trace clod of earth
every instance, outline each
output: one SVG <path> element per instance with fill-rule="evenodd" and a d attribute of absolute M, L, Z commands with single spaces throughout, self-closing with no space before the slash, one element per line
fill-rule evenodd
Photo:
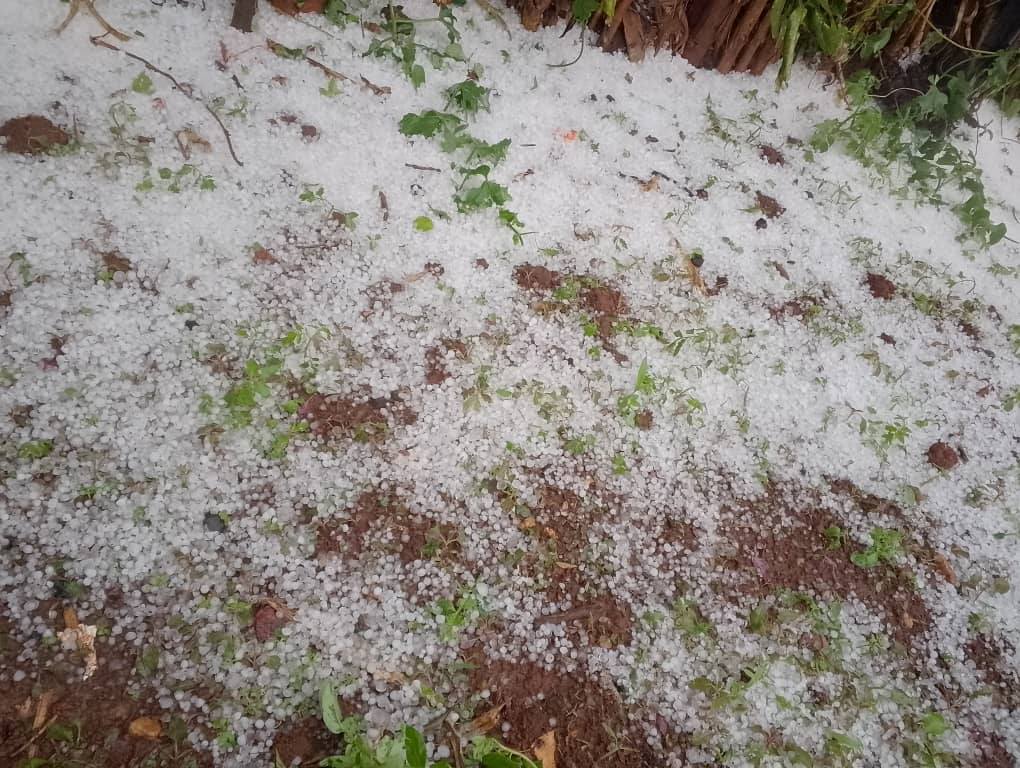
<path fill-rule="evenodd" d="M 927 457 L 930 464 L 944 471 L 948 471 L 956 467 L 960 462 L 960 458 L 956 450 L 945 442 L 939 441 L 931 445 L 927 451 Z"/>
<path fill-rule="evenodd" d="M 511 746 L 519 750 L 528 750 L 550 731 L 551 722 L 555 723 L 557 766 L 561 768 L 588 768 L 611 765 L 615 768 L 643 768 L 659 764 L 654 752 L 629 722 L 628 711 L 615 689 L 583 675 L 552 672 L 534 663 L 514 663 L 486 658 L 480 651 L 472 650 L 466 659 L 476 666 L 470 674 L 472 686 L 476 691 L 487 690 L 492 691 L 492 703 L 503 705 L 502 719 L 510 725 L 506 739 Z"/>
<path fill-rule="evenodd" d="M 8 120 L 0 128 L 0 137 L 6 138 L 5 151 L 12 153 L 31 155 L 44 153 L 53 147 L 68 144 L 71 137 L 61 128 L 45 117 L 38 115 L 27 115 Z"/>
<path fill-rule="evenodd" d="M 867 273 L 866 280 L 869 289 L 873 297 L 885 300 L 889 300 L 895 297 L 897 291 L 897 287 L 893 282 L 883 275 L 875 273 Z"/>
<path fill-rule="evenodd" d="M 767 161 L 771 165 L 779 165 L 781 166 L 785 164 L 785 159 L 782 153 L 774 147 L 769 145 L 762 145 L 760 148 L 761 157 Z"/>
<path fill-rule="evenodd" d="M 253 614 L 253 628 L 257 639 L 261 642 L 265 642 L 273 637 L 278 629 L 282 628 L 291 620 L 292 612 L 284 606 L 274 601 L 268 601 L 258 607 Z"/>
<path fill-rule="evenodd" d="M 758 190 L 755 194 L 757 207 L 767 219 L 774 219 L 785 213 L 786 208 L 779 203 L 775 198 L 765 194 Z"/>
<path fill-rule="evenodd" d="M 405 405 L 399 395 L 393 393 L 388 397 L 374 397 L 361 400 L 349 396 L 316 394 L 311 396 L 299 409 L 298 415 L 308 423 L 312 433 L 321 438 L 349 436 L 364 440 L 375 440 L 385 438 L 390 422 L 406 426 L 414 423 L 418 416 Z"/>

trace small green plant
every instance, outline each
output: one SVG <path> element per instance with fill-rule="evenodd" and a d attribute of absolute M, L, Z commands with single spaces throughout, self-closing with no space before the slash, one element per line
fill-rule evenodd
<path fill-rule="evenodd" d="M 460 213 L 471 213 L 490 208 L 497 208 L 500 223 L 511 231 L 513 244 L 523 245 L 524 225 L 515 212 L 504 207 L 511 197 L 507 187 L 489 179 L 492 169 L 505 159 L 510 143 L 509 138 L 491 145 L 476 139 L 466 132 L 466 125 L 460 117 L 446 112 L 427 110 L 420 113 L 409 113 L 404 115 L 399 124 L 399 131 L 405 135 L 439 139 L 441 149 L 448 154 L 466 150 L 468 163 L 479 162 L 481 164 L 458 167 L 461 177 L 454 200 Z M 475 103 L 464 94 L 475 93 L 465 87 L 455 92 L 463 103 L 470 105 Z M 468 182 L 481 178 L 479 183 L 468 186 Z"/>
<path fill-rule="evenodd" d="M 1012 348 L 1014 355 L 1020 357 L 1020 324 L 1014 324 L 1009 326 L 1007 333 L 1007 340 Z"/>
<path fill-rule="evenodd" d="M 442 642 L 450 643 L 454 641 L 463 629 L 482 614 L 482 607 L 477 597 L 471 592 L 464 592 L 458 596 L 456 600 L 441 598 L 435 602 L 432 610 L 437 619 L 441 620 L 439 626 L 439 635 Z"/>
<path fill-rule="evenodd" d="M 215 189 L 215 179 L 211 176 L 202 174 L 197 167 L 191 164 L 186 163 L 176 170 L 166 167 L 157 168 L 157 175 L 158 183 L 165 192 L 180 193 L 185 185 L 189 184 L 193 187 L 197 187 L 200 191 L 211 191 Z M 157 180 L 155 180 L 147 172 L 145 178 L 134 187 L 137 192 L 148 192 L 154 190 L 157 186 Z"/>
<path fill-rule="evenodd" d="M 913 190 L 918 200 L 936 205 L 946 204 L 941 191 L 954 187 L 967 198 L 952 208 L 965 228 L 959 238 L 970 240 L 983 247 L 994 245 L 1006 235 L 1006 225 L 991 222 L 980 171 L 972 154 L 963 152 L 933 125 L 953 125 L 970 111 L 971 84 L 961 75 L 933 79 L 925 93 L 904 106 L 892 112 L 883 111 L 869 96 L 878 82 L 868 71 L 862 71 L 847 81 L 846 94 L 852 109 L 848 117 L 823 121 L 816 128 L 810 143 L 815 150 L 823 152 L 838 144 L 864 166 L 873 170 L 886 183 L 897 188 L 903 186 L 902 180 L 892 174 L 894 169 L 903 168 L 906 172 L 906 187 Z"/>
<path fill-rule="evenodd" d="M 846 536 L 844 530 L 838 526 L 830 526 L 825 529 L 824 534 L 827 544 L 827 548 L 831 550 L 838 550 L 842 548 L 845 542 Z"/>
<path fill-rule="evenodd" d="M 328 78 L 326 86 L 319 88 L 319 94 L 327 98 L 335 98 L 341 95 L 341 90 L 337 79 L 333 77 Z"/>
<path fill-rule="evenodd" d="M 911 427 L 903 417 L 898 417 L 892 422 L 885 422 L 861 417 L 859 428 L 859 433 L 864 438 L 863 443 L 872 448 L 879 457 L 884 461 L 888 456 L 890 449 L 897 445 L 906 453 L 906 440 L 911 433 Z"/>
<path fill-rule="evenodd" d="M 215 740 L 218 747 L 225 751 L 230 751 L 234 749 L 238 746 L 237 736 L 231 728 L 229 719 L 225 718 L 218 718 L 211 721 L 210 725 L 215 735 Z"/>
<path fill-rule="evenodd" d="M 349 24 L 358 22 L 358 16 L 349 11 L 346 0 L 327 0 L 323 10 L 324 17 L 333 24 L 341 28 L 345 27 Z"/>
<path fill-rule="evenodd" d="M 768 677 L 769 667 L 768 663 L 764 661 L 758 664 L 741 669 L 738 675 L 723 683 L 718 683 L 705 676 L 697 677 L 690 681 L 688 685 L 690 689 L 704 694 L 710 699 L 712 710 L 727 709 L 732 709 L 739 712 L 746 708 L 745 696 L 750 689 L 763 681 Z"/>
<path fill-rule="evenodd" d="M 825 743 L 825 752 L 828 756 L 842 760 L 846 760 L 863 750 L 863 745 L 860 740 L 847 734 L 829 730 L 826 736 Z"/>
<path fill-rule="evenodd" d="M 867 549 L 851 554 L 851 561 L 860 568 L 872 568 L 882 563 L 892 564 L 903 555 L 902 542 L 902 534 L 896 530 L 881 528 L 876 528 L 871 531 L 871 544 Z"/>
<path fill-rule="evenodd" d="M 326 682 L 320 686 L 320 705 L 323 723 L 328 731 L 343 738 L 344 752 L 324 758 L 319 764 L 323 768 L 453 768 L 447 760 L 429 761 L 425 738 L 419 729 L 406 725 L 395 732 L 384 735 L 373 743 L 366 735 L 363 721 L 357 717 L 344 717 L 332 683 Z M 541 768 L 533 760 L 489 737 L 475 736 L 463 755 L 459 756 L 458 765 L 467 768 Z"/>
<path fill-rule="evenodd" d="M 390 58 L 399 64 L 402 71 L 416 89 L 425 83 L 426 73 L 418 58 L 420 53 L 426 56 L 434 69 L 441 69 L 447 61 L 465 62 L 465 55 L 460 42 L 460 34 L 456 27 L 456 20 L 451 8 L 445 6 L 441 8 L 437 17 L 422 19 L 413 19 L 404 13 L 402 6 L 389 5 L 383 8 L 382 34 L 372 40 L 365 55 Z M 421 43 L 416 39 L 416 26 L 428 23 L 439 23 L 446 29 L 448 44 L 442 49 Z"/>
<path fill-rule="evenodd" d="M 695 602 L 686 598 L 681 598 L 675 602 L 672 608 L 673 624 L 676 629 L 693 638 L 703 635 L 709 635 L 714 632 L 714 628 L 710 621 L 704 616 Z"/>
<path fill-rule="evenodd" d="M 419 232 L 427 232 L 432 231 L 434 227 L 434 223 L 432 219 L 426 216 L 418 216 L 413 223 L 413 228 Z"/>
<path fill-rule="evenodd" d="M 1020 387 L 1016 387 L 1004 395 L 1001 400 L 1003 410 L 1009 412 L 1020 406 Z"/>
<path fill-rule="evenodd" d="M 490 89 L 480 85 L 471 79 L 467 79 L 446 89 L 447 107 L 452 106 L 465 115 L 473 116 L 483 109 L 489 111 L 489 99 Z"/>
<path fill-rule="evenodd" d="M 302 202 L 311 204 L 324 200 L 324 187 L 320 186 L 316 187 L 308 187 L 306 186 L 299 196 L 299 200 Z"/>
<path fill-rule="evenodd" d="M 42 459 L 50 455 L 53 449 L 53 442 L 50 440 L 34 440 L 22 444 L 18 449 L 18 454 L 19 458 L 30 460 L 37 460 Z"/>
<path fill-rule="evenodd" d="M 894 32 L 908 16 L 914 4 L 910 2 L 886 2 L 882 0 L 865 0 L 850 10 L 850 4 L 844 0 L 778 0 L 773 4 L 770 14 L 770 30 L 782 56 L 777 81 L 779 88 L 786 84 L 797 53 L 803 51 L 817 51 L 833 59 L 838 67 L 855 55 L 866 61 L 877 55 L 889 42 Z"/>
<path fill-rule="evenodd" d="M 146 72 L 143 71 L 134 78 L 131 85 L 131 89 L 136 93 L 147 95 L 152 95 L 155 91 L 153 83 L 151 79 Z"/>

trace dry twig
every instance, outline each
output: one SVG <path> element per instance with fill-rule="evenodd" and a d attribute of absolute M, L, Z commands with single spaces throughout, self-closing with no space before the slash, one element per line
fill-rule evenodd
<path fill-rule="evenodd" d="M 213 108 L 196 96 L 189 85 L 180 83 L 173 75 L 166 71 L 157 67 L 142 57 L 118 47 L 103 40 L 101 36 L 90 37 L 92 44 L 122 53 L 128 57 L 144 65 L 148 70 L 161 75 L 170 80 L 175 88 L 191 100 L 201 104 L 212 117 L 219 126 L 225 138 L 231 157 L 238 166 L 243 166 L 234 149 L 229 131 Z"/>

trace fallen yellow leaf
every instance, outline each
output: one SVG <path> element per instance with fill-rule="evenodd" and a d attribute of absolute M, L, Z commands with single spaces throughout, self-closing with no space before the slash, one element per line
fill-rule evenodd
<path fill-rule="evenodd" d="M 159 721 L 151 717 L 141 717 L 132 721 L 129 726 L 129 734 L 136 737 L 155 741 L 160 738 L 162 731 L 162 727 Z"/>

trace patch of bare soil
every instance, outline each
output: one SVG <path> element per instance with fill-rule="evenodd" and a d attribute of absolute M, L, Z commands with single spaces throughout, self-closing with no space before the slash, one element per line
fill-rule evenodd
<path fill-rule="evenodd" d="M 137 651 L 122 644 L 97 641 L 98 670 L 87 682 L 82 680 L 83 663 L 76 652 L 40 651 L 36 663 L 17 661 L 20 648 L 10 635 L 10 626 L 0 616 L 0 635 L 6 641 L 0 645 L 0 667 L 8 672 L 21 671 L 29 675 L 19 683 L 8 683 L 0 700 L 0 765 L 79 766 L 102 766 L 106 768 L 197 768 L 212 766 L 211 756 L 193 751 L 187 741 L 188 723 L 161 710 L 155 693 L 138 681 L 135 671 Z M 59 616 L 54 616 L 55 632 L 65 628 Z M 56 604 L 49 613 L 60 614 Z"/>
<path fill-rule="evenodd" d="M 1020 681 L 1016 670 L 1009 666 L 1002 643 L 985 634 L 978 634 L 963 647 L 967 656 L 975 665 L 982 678 L 993 690 L 993 698 L 1011 709 L 1020 708 Z"/>
<path fill-rule="evenodd" d="M 1017 764 L 1016 759 L 1006 748 L 1002 736 L 979 730 L 971 732 L 971 739 L 978 753 L 977 758 L 968 764 L 973 768 L 1016 768 Z"/>
<path fill-rule="evenodd" d="M 554 730 L 556 741 L 556 765 L 560 768 L 592 768 L 599 766 L 618 768 L 660 768 L 663 764 L 635 731 L 627 716 L 627 709 L 616 691 L 582 675 L 551 672 L 535 664 L 494 661 L 482 657 L 474 660 L 475 668 L 471 674 L 471 684 L 475 691 L 489 690 L 491 705 L 503 705 L 499 720 L 510 723 L 511 728 L 505 739 L 509 746 L 522 751 L 528 750 L 546 733 Z"/>
<path fill-rule="evenodd" d="M 439 345 L 430 348 L 425 352 L 426 383 L 432 385 L 440 385 L 451 376 L 445 364 L 445 359 L 448 353 L 453 353 L 457 359 L 464 360 L 468 358 L 468 349 L 464 342 L 454 339 L 442 339 Z"/>
<path fill-rule="evenodd" d="M 55 146 L 68 144 L 70 140 L 69 135 L 47 118 L 39 115 L 27 115 L 8 120 L 0 128 L 0 137 L 6 138 L 5 150 L 8 152 L 29 155 L 41 154 Z"/>
<path fill-rule="evenodd" d="M 562 280 L 561 274 L 541 266 L 526 264 L 521 264 L 514 269 L 513 275 L 514 279 L 521 288 L 541 293 L 548 293 L 561 286 Z"/>
<path fill-rule="evenodd" d="M 771 307 L 769 310 L 772 319 L 779 320 L 785 317 L 792 317 L 803 320 L 809 316 L 816 308 L 821 306 L 821 301 L 813 296 L 803 296 L 788 300 L 780 305 Z"/>
<path fill-rule="evenodd" d="M 762 596 L 780 589 L 804 590 L 828 598 L 846 599 L 854 596 L 884 616 L 894 638 L 907 649 L 918 642 L 932 622 L 929 610 L 912 585 L 912 576 L 908 571 L 883 563 L 871 568 L 858 567 L 850 561 L 851 547 L 844 541 L 835 546 L 827 531 L 840 527 L 839 521 L 827 512 L 810 507 L 801 509 L 789 507 L 773 496 L 728 511 L 720 528 L 720 535 L 735 547 L 735 555 L 725 558 L 724 565 L 737 576 L 739 593 L 749 596 Z"/>
<path fill-rule="evenodd" d="M 616 333 L 616 325 L 628 312 L 627 301 L 618 289 L 586 276 L 568 276 L 586 283 L 576 298 L 576 307 L 590 314 L 596 326 L 599 339 L 606 351 L 614 355 L 617 360 L 622 361 L 626 359 L 615 347 L 611 341 Z M 565 284 L 565 275 L 541 266 L 526 263 L 516 266 L 513 275 L 515 282 L 523 289 L 543 296 L 547 296 Z M 538 309 L 548 312 L 555 311 L 569 305 L 562 302 L 543 302 Z"/>
<path fill-rule="evenodd" d="M 341 748 L 338 738 L 327 731 L 319 718 L 310 717 L 302 720 L 284 725 L 276 734 L 273 744 L 273 754 L 284 768 L 300 768 L 310 766 L 318 766 L 322 759 L 338 753 Z M 354 711 L 344 711 L 347 703 L 341 700 L 340 705 L 342 713 L 349 717 Z"/>
<path fill-rule="evenodd" d="M 874 273 L 868 273 L 866 277 L 866 282 L 873 297 L 878 299 L 889 300 L 895 297 L 897 290 L 896 285 L 886 277 L 880 274 Z"/>
<path fill-rule="evenodd" d="M 550 581 L 545 593 L 551 601 L 569 600 L 574 604 L 595 592 L 583 572 L 582 567 L 589 544 L 588 533 L 601 517 L 598 511 L 591 506 L 583 504 L 579 496 L 572 491 L 545 484 L 537 491 L 538 501 L 530 516 L 521 522 L 521 527 L 538 542 L 549 567 L 546 574 Z"/>
<path fill-rule="evenodd" d="M 431 556 L 459 554 L 461 548 L 458 531 L 451 525 L 437 523 L 422 516 L 413 514 L 397 497 L 376 491 L 368 491 L 358 497 L 347 523 L 347 531 L 343 532 L 343 524 L 339 522 L 324 522 L 318 527 L 315 552 L 317 556 L 341 552 L 355 558 L 367 551 L 396 553 L 405 565 Z"/>
<path fill-rule="evenodd" d="M 948 471 L 956 467 L 960 462 L 960 457 L 956 450 L 947 443 L 939 441 L 928 447 L 927 454 L 927 458 L 930 464 L 944 471 Z"/>
<path fill-rule="evenodd" d="M 409 425 L 417 421 L 417 414 L 404 404 L 400 396 L 394 392 L 391 396 L 360 399 L 349 396 L 313 394 L 299 410 L 299 416 L 309 423 L 311 433 L 321 438 L 350 437 L 362 442 L 373 442 L 385 439 L 392 424 Z"/>
<path fill-rule="evenodd" d="M 631 608 L 613 597 L 601 597 L 566 610 L 547 614 L 535 619 L 535 626 L 562 624 L 568 629 L 568 635 L 573 634 L 579 635 L 583 631 L 591 642 L 603 648 L 613 648 L 631 643 L 634 618 Z"/>

